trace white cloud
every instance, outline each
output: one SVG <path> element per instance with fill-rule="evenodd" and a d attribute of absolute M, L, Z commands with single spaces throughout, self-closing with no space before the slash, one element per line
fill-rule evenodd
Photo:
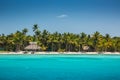
<path fill-rule="evenodd" d="M 59 18 L 65 18 L 69 16 L 65 14 L 64 14 L 57 16 Z"/>

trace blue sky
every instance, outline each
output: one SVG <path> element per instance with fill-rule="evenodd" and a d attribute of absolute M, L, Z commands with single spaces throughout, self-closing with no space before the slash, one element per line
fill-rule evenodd
<path fill-rule="evenodd" d="M 84 32 L 88 34 L 91 34 L 97 31 L 101 32 L 103 34 L 109 33 L 112 36 L 120 36 L 120 0 L 0 0 L 0 33 L 9 34 L 14 32 L 17 30 L 21 30 L 24 28 L 28 28 L 29 30 L 29 34 L 33 34 L 32 29 L 32 28 L 34 24 L 38 24 L 41 30 L 46 29 L 51 32 L 53 32 L 57 31 L 62 33 L 65 32 L 79 33 Z"/>

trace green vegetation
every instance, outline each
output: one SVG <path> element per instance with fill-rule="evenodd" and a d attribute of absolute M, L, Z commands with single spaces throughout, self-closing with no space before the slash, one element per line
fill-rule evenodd
<path fill-rule="evenodd" d="M 26 46 L 30 43 L 28 42 L 34 42 L 34 41 L 38 43 L 38 44 L 41 48 L 42 51 L 76 51 L 76 52 L 80 51 L 84 51 L 83 47 L 85 46 L 89 46 L 89 49 L 85 51 L 89 51 L 106 52 L 120 52 L 120 37 L 112 37 L 108 34 L 104 35 L 102 35 L 98 32 L 97 31 L 91 35 L 88 35 L 83 32 L 79 34 L 67 33 L 62 33 L 64 34 L 56 32 L 55 33 L 51 33 L 46 30 L 40 31 L 40 30 L 37 24 L 36 23 L 33 27 L 33 29 L 34 35 L 27 35 L 28 29 L 26 29 L 26 28 L 21 31 L 17 31 L 14 33 L 12 33 L 8 35 L 1 34 L 0 37 L 0 48 L 5 50 L 6 51 L 15 51 L 24 50 L 25 46 Z"/>

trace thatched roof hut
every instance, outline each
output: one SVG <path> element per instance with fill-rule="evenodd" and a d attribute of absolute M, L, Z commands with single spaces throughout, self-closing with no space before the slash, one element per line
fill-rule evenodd
<path fill-rule="evenodd" d="M 89 46 L 83 46 L 83 50 L 87 51 L 88 49 L 89 51 Z"/>
<path fill-rule="evenodd" d="M 37 42 L 30 42 L 30 46 L 29 44 L 26 48 L 25 46 L 25 50 L 40 50 L 40 48 L 37 44 Z"/>

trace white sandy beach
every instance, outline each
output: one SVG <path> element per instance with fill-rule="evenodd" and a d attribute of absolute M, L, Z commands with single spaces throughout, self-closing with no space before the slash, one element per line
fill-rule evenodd
<path fill-rule="evenodd" d="M 120 54 L 120 52 L 36 52 L 33 54 Z M 25 54 L 25 51 L 22 51 L 18 52 L 4 52 L 0 53 L 1 54 Z M 31 54 L 31 52 L 27 52 L 26 54 Z"/>

